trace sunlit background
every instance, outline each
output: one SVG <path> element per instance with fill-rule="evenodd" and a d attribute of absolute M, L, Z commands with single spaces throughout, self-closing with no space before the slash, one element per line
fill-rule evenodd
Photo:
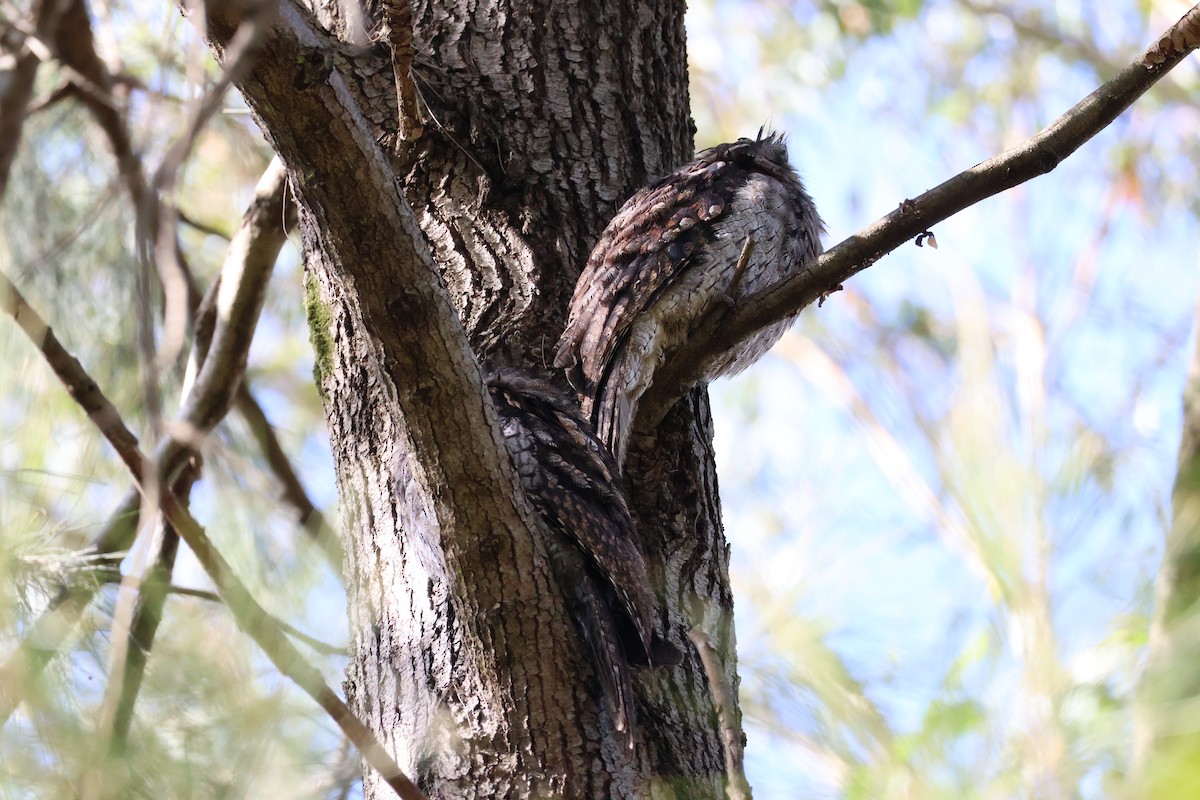
<path fill-rule="evenodd" d="M 1190 354 L 1200 255 L 1196 190 L 1200 157 L 1200 85 L 1194 57 L 1052 173 L 936 225 L 937 248 L 904 246 L 805 314 L 774 352 L 742 377 L 713 386 L 719 472 L 732 558 L 749 779 L 759 800 L 802 798 L 1112 797 L 1129 765 L 1133 694 L 1143 660 L 1181 427 L 1180 400 Z M 788 132 L 790 153 L 827 222 L 829 246 L 918 193 L 1030 136 L 1123 67 L 1188 7 L 1189 3 L 944 0 L 802 2 L 690 2 L 689 49 L 698 148 L 770 127 Z M 218 604 L 182 593 L 170 599 L 132 731 L 131 796 L 356 797 L 358 761 L 317 709 L 276 674 Z M 61 102 L 34 114 L 4 202 L 0 262 L 143 435 L 151 440 L 136 378 L 130 212 L 105 142 L 77 103 Z M 0 658 L 6 656 L 61 582 L 94 579 L 77 552 L 94 538 L 129 485 L 123 470 L 14 325 L 0 321 Z M 242 418 L 229 415 L 193 496 L 192 509 L 261 601 L 294 626 L 335 646 L 345 642 L 345 602 L 338 578 L 299 529 Z M 0 730 L 0 797 L 53 797 L 70 792 L 105 681 L 114 587 L 106 586 L 40 687 Z M 336 492 L 304 316 L 296 243 L 284 249 L 250 359 L 249 383 L 319 508 L 336 521 Z M 168 147 L 195 86 L 184 74 L 208 55 L 170 5 L 116 3 L 97 22 L 99 38 L 148 89 L 133 93 L 137 143 L 154 161 Z M 207 284 L 269 155 L 237 97 L 201 138 L 179 192 L 188 265 Z M 173 579 L 181 588 L 211 588 L 187 553 Z M 312 654 L 334 686 L 341 684 L 342 658 Z M 180 370 L 165 372 L 166 397 L 179 397 Z M 38 91 L 48 96 L 62 77 L 44 69 Z"/>

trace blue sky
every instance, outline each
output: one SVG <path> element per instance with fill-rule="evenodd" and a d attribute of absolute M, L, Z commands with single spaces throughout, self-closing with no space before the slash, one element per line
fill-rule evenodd
<path fill-rule="evenodd" d="M 957 464 L 978 508 L 988 508 L 993 531 L 1019 540 L 1015 551 L 1034 569 L 1032 526 L 1044 537 L 1046 577 L 1060 659 L 1072 678 L 1128 690 L 1128 659 L 1114 659 L 1104 644 L 1128 615 L 1149 612 L 1148 587 L 1158 563 L 1180 426 L 1180 397 L 1191 346 L 1199 249 L 1196 218 L 1148 168 L 1133 188 L 1121 185 L 1117 145 L 1151 125 L 1153 96 L 1047 175 L 934 226 L 940 249 L 904 247 L 858 276 L 821 309 L 808 308 L 793 332 L 832 357 L 903 449 L 918 475 L 942 493 L 936 463 Z M 787 358 L 772 355 L 745 376 L 713 385 L 719 474 L 733 559 L 743 678 L 752 687 L 781 646 L 762 643 L 762 604 L 779 602 L 816 626 L 898 733 L 918 729 L 951 664 L 981 632 L 994 631 L 1006 651 L 969 671 L 964 691 L 1002 720 L 1020 687 L 1020 658 L 986 587 L 943 536 L 882 473 L 860 419 Z M 790 153 L 827 221 L 830 245 L 919 193 L 1028 136 L 1097 86 L 1095 72 L 1049 57 L 1031 66 L 1029 91 L 965 113 L 958 93 L 1001 96 L 990 84 L 1011 69 L 1012 27 L 990 18 L 955 82 L 928 65 L 937 47 L 965 35 L 944 4 L 851 53 L 843 78 L 821 87 L 815 78 L 835 71 L 809 49 L 783 64 L 768 61 L 781 50 L 755 32 L 782 26 L 738 3 L 718 3 L 715 16 L 703 9 L 690 15 L 690 56 L 706 65 L 692 72 L 701 147 L 710 129 L 722 137 L 752 134 L 765 119 L 790 133 Z M 748 756 L 751 783 L 764 798 L 840 796 L 838 775 L 784 736 L 773 736 L 751 722 Z M 921 434 L 908 409 L 918 407 L 934 420 L 975 391 L 986 390 L 977 424 L 996 426 L 977 438 L 999 448 L 990 465 L 943 430 Z M 820 741 L 820 704 L 784 708 L 783 721 Z M 929 357 L 934 348 L 903 330 L 916 311 L 932 321 L 933 339 L 951 350 L 944 360 Z M 949 768 L 989 762 L 967 739 L 944 755 Z M 1095 770 L 1080 782 L 1086 796 L 1100 796 Z M 986 347 L 967 348 L 962 338 L 974 326 Z M 800 35 L 823 42 L 821 24 L 808 22 Z M 1164 141 L 1150 158 L 1176 153 L 1178 144 Z M 803 671 L 805 652 L 782 653 Z M 1186 113 L 1181 127 L 1195 131 L 1196 114 Z M 999 478 L 1019 481 L 1016 489 L 988 483 Z M 1138 50 L 1103 42 L 1131 58 Z"/>

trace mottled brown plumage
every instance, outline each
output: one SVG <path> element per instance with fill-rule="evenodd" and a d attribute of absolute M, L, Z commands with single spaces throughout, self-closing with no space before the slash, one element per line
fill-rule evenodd
<path fill-rule="evenodd" d="M 552 535 L 546 540 L 556 574 L 574 618 L 591 652 L 593 666 L 604 691 L 607 707 L 616 727 L 631 747 L 635 720 L 629 663 L 662 663 L 671 647 L 656 642 L 653 635 L 657 605 L 615 462 L 581 414 L 570 394 L 538 376 L 507 368 L 488 375 L 486 380 L 508 444 L 527 495 Z"/>
<path fill-rule="evenodd" d="M 654 372 L 721 303 L 735 303 L 748 294 L 780 280 L 820 254 L 823 225 L 813 203 L 790 164 L 782 137 L 773 134 L 753 140 L 743 139 L 706 150 L 693 161 L 635 194 L 605 228 L 576 285 L 568 323 L 558 346 L 554 365 L 567 369 L 568 378 L 581 394 L 583 410 L 618 462 L 622 464 L 638 400 L 652 384 Z M 794 320 L 794 316 L 780 321 L 713 359 L 704 372 L 706 380 L 739 372 L 768 350 Z M 753 245 L 742 269 L 737 265 L 748 241 Z"/>

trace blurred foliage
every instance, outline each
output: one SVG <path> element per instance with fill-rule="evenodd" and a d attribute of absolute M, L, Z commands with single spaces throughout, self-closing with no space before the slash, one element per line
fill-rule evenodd
<path fill-rule="evenodd" d="M 1140 797 L 1131 775 L 1136 692 L 1144 659 L 1181 422 L 1179 404 L 1191 343 L 1198 258 L 1196 212 L 1200 82 L 1191 62 L 1156 87 L 1113 126 L 1050 175 L 968 210 L 937 227 L 940 251 L 904 247 L 857 277 L 820 309 L 809 309 L 769 361 L 742 383 L 714 387 L 719 463 L 734 569 L 743 704 L 749 720 L 748 774 L 759 798 Z M 751 132 L 764 121 L 791 133 L 791 153 L 830 225 L 830 245 L 901 202 L 1035 133 L 1134 58 L 1191 4 L 940 1 L 917 3 L 749 3 L 721 1 L 691 5 L 692 89 L 701 145 Z M 1189 797 L 1200 768 L 1179 758 L 1152 796 Z"/>
<path fill-rule="evenodd" d="M 721 477 L 732 549 L 750 777 L 759 798 L 1136 797 L 1127 783 L 1135 690 L 1145 652 L 1180 423 L 1178 404 L 1190 342 L 1197 261 L 1198 78 L 1194 62 L 1177 69 L 1110 129 L 1052 174 L 939 225 L 940 250 L 905 248 L 868 270 L 802 320 L 777 353 L 746 378 L 715 388 Z M 922 190 L 1030 135 L 1113 74 L 1188 6 L 1171 2 L 1084 2 L 692 0 L 688 45 L 699 147 L 773 125 L 791 132 L 792 153 L 829 222 L 831 243 Z M 187 593 L 170 596 L 126 751 L 115 761 L 98 760 L 91 737 L 107 677 L 115 588 L 107 586 L 0 734 L 0 797 L 56 797 L 76 794 L 93 768 L 128 797 L 343 797 L 358 765 L 325 718 L 274 673 L 219 605 Z M 130 207 L 103 136 L 78 104 L 64 100 L 31 116 L 0 219 L 0 261 L 147 442 L 152 441 L 134 314 L 137 300 Z M 7 658 L 62 585 L 109 582 L 87 549 L 129 487 L 123 470 L 14 325 L 0 324 L 0 658 Z M 215 433 L 192 508 L 263 604 L 299 628 L 335 644 L 345 639 L 344 594 L 287 511 L 245 424 L 234 414 Z M 96 19 L 99 42 L 137 83 L 127 102 L 137 148 L 152 168 L 178 133 L 189 104 L 213 78 L 216 67 L 174 8 L 115 1 Z M 284 250 L 250 358 L 249 381 L 319 506 L 332 508 L 335 488 L 308 343 L 296 251 Z M 182 253 L 202 290 L 212 279 L 269 152 L 234 95 L 194 148 L 177 192 Z M 165 366 L 159 388 L 168 415 L 179 400 L 183 357 Z M 172 579 L 179 588 L 210 588 L 186 553 Z M 1179 788 L 1197 780 L 1194 761 L 1163 766 Z M 39 71 L 38 97 L 47 98 L 64 77 L 49 64 Z M 336 686 L 340 659 L 313 656 Z"/>
<path fill-rule="evenodd" d="M 108 676 L 117 574 L 100 568 L 89 547 L 131 486 L 125 470 L 16 326 L 0 323 L 0 664 L 8 660 L 61 587 L 90 584 L 102 587 L 75 633 L 39 679 L 18 690 L 26 700 L 0 729 L 0 797 L 87 796 L 90 770 L 104 769 L 106 790 L 114 797 L 339 797 L 357 781 L 358 758 L 346 749 L 337 728 L 275 672 L 220 605 L 194 594 L 172 593 L 151 655 L 126 749 L 118 758 L 106 760 L 96 750 L 96 717 Z M 34 103 L 0 216 L 0 263 L 113 401 L 148 450 L 156 439 L 147 415 L 135 309 L 138 303 L 131 206 L 106 139 L 82 105 L 69 99 L 37 108 L 67 77 L 51 63 L 39 69 Z M 345 639 L 344 599 L 339 580 L 298 527 L 245 422 L 234 413 L 215 433 L 206 452 L 203 480 L 193 494 L 193 511 L 263 604 L 300 629 L 335 645 Z M 171 4 L 154 7 L 120 2 L 93 6 L 98 46 L 120 55 L 119 67 L 133 85 L 125 106 L 137 152 L 151 172 L 179 133 L 191 102 L 219 73 L 206 48 Z M 314 498 L 332 517 L 335 494 L 320 402 L 312 384 L 297 251 L 289 244 L 277 267 L 250 360 L 249 383 Z M 189 223 L 179 227 L 183 257 L 202 293 L 219 271 L 225 250 L 271 154 L 236 95 L 228 96 L 224 109 L 205 129 L 182 173 L 175 200 Z M 160 399 L 168 417 L 178 408 L 187 350 L 161 371 Z M 186 553 L 178 561 L 172 582 L 181 590 L 212 588 L 194 560 Z M 335 686 L 340 682 L 342 658 L 313 655 Z"/>

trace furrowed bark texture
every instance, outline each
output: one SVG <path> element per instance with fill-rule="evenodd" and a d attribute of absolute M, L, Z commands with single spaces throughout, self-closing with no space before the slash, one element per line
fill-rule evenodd
<path fill-rule="evenodd" d="M 691 157 L 682 2 L 487 2 L 459 1 L 412 4 L 415 81 L 426 116 L 421 137 L 396 153 L 396 94 L 387 45 L 343 57 L 313 20 L 286 3 L 242 92 L 287 167 L 301 208 L 310 322 L 340 488 L 351 621 L 351 661 L 346 686 L 350 704 L 430 797 L 723 797 L 724 759 L 703 667 L 693 656 L 678 668 L 637 674 L 641 739 L 632 756 L 624 752 L 597 704 L 580 645 L 563 609 L 527 502 L 519 491 L 479 379 L 478 361 L 547 368 L 576 278 L 603 225 L 634 189 Z M 686 631 L 700 624 L 725 655 L 729 680 L 736 686 L 726 548 L 720 525 L 707 396 L 701 389 L 674 406 L 655 433 L 634 441 L 627 468 L 641 535 L 666 613 L 669 638 L 688 654 Z M 233 35 L 236 18 L 215 12 L 209 35 L 219 58 Z M 327 29 L 339 29 L 338 9 L 333 4 L 315 9 Z M 369 773 L 363 790 L 368 798 L 389 796 L 387 787 Z M 420 264 L 433 263 L 438 277 L 428 282 Z"/>

